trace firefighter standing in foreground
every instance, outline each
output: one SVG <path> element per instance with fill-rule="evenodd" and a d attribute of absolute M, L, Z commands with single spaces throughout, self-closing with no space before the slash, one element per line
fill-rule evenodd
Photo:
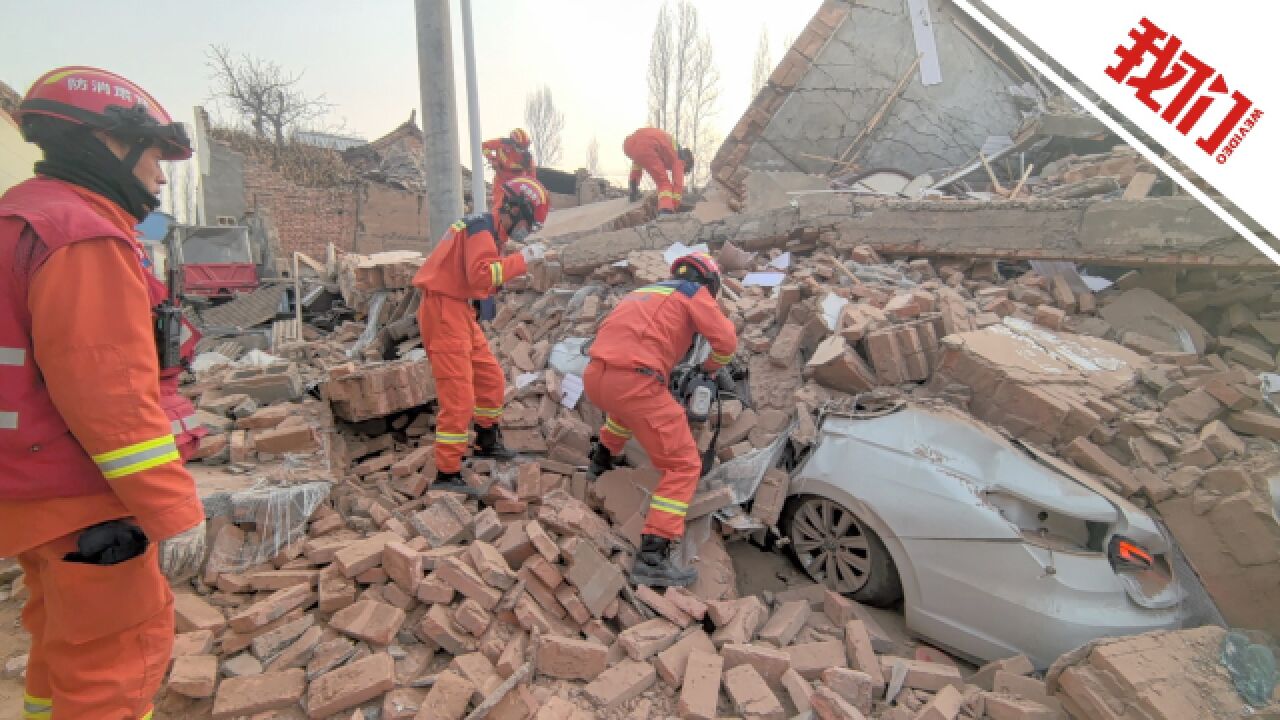
<path fill-rule="evenodd" d="M 584 374 L 585 392 L 592 403 L 608 415 L 591 457 L 593 476 L 613 468 L 613 457 L 621 453 L 627 440 L 634 436 L 662 476 L 653 494 L 642 534 L 642 544 L 632 570 L 632 582 L 645 585 L 686 586 L 696 580 L 696 570 L 677 567 L 670 558 L 670 544 L 684 536 L 685 516 L 701 475 L 702 461 L 687 420 L 685 410 L 669 392 L 667 380 L 672 369 L 690 349 L 695 333 L 703 335 L 712 349 L 702 368 L 707 372 L 717 372 L 731 361 L 737 342 L 735 327 L 715 302 L 721 283 L 720 269 L 709 254 L 698 252 L 676 259 L 671 268 L 673 278 L 629 292 L 603 322 L 589 350 L 591 359 Z"/>
<path fill-rule="evenodd" d="M 506 184 L 517 178 L 526 178 L 536 181 L 536 166 L 530 149 L 531 137 L 523 128 L 517 128 L 512 130 L 508 137 L 493 138 L 482 143 L 482 152 L 494 172 L 490 209 L 500 208 L 503 203 Z"/>
<path fill-rule="evenodd" d="M 693 158 L 690 150 L 678 146 L 670 134 L 658 128 L 641 128 L 625 139 L 623 147 L 624 152 L 633 162 L 629 178 L 630 200 L 635 203 L 639 198 L 639 185 L 643 172 L 647 172 L 657 187 L 658 195 L 658 210 L 660 214 L 673 214 L 681 205 L 685 175 L 692 172 Z"/>
<path fill-rule="evenodd" d="M 174 631 L 173 596 L 166 581 L 195 572 L 204 556 L 205 526 L 202 506 L 180 456 L 183 410 L 162 388 L 155 312 L 166 296 L 133 229 L 159 202 L 156 194 L 166 181 L 159 161 L 188 159 L 192 151 L 184 131 L 149 94 L 125 78 L 95 68 L 71 67 L 51 71 L 36 81 L 15 113 L 27 140 L 39 144 L 44 156 L 33 177 L 0 196 L 0 498 L 0 556 L 18 557 L 30 594 L 21 619 L 31 635 L 23 718 L 147 719 L 170 660 Z"/>
<path fill-rule="evenodd" d="M 473 418 L 476 428 L 475 455 L 507 459 L 513 455 L 503 446 L 499 428 L 505 389 L 505 375 L 492 353 L 478 321 L 484 305 L 506 281 L 525 274 L 530 263 L 541 261 L 546 246 L 535 242 L 518 253 L 502 257 L 499 250 L 509 237 L 520 241 L 545 220 L 550 206 L 546 190 L 534 180 L 520 177 L 505 184 L 503 204 L 484 214 L 471 215 L 455 223 L 435 247 L 415 277 L 413 284 L 424 292 L 417 318 L 435 382 L 439 406 L 435 438 L 436 487 L 469 492 L 461 476 L 461 463 L 467 449 Z"/>

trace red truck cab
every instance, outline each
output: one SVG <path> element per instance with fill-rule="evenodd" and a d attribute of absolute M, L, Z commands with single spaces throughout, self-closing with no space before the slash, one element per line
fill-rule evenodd
<path fill-rule="evenodd" d="M 182 273 L 183 294 L 213 298 L 228 298 L 236 294 L 254 291 L 259 285 L 258 270 L 253 258 L 248 228 L 241 226 L 175 226 L 172 231 L 175 235 L 173 245 L 178 255 L 177 261 Z"/>

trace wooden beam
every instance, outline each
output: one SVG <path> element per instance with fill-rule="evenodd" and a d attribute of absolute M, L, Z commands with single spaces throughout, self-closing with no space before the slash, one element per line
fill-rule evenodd
<path fill-rule="evenodd" d="M 915 60 L 894 86 L 877 111 L 859 133 L 840 158 L 840 163 L 844 166 L 854 165 L 861 150 L 860 144 L 879 126 L 888 110 L 905 88 L 910 78 L 918 67 L 923 57 L 923 53 L 916 55 Z M 835 171 L 834 167 L 831 172 Z"/>

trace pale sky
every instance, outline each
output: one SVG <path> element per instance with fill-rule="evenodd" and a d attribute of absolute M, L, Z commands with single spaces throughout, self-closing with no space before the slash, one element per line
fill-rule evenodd
<path fill-rule="evenodd" d="M 302 87 L 333 102 L 332 120 L 353 134 L 372 140 L 401 124 L 420 103 L 417 69 L 414 4 L 411 0 L 240 0 L 132 3 L 97 0 L 44 0 L 6 4 L 0 24 L 0 78 L 21 94 L 43 72 L 59 65 L 96 65 L 123 75 L 145 87 L 179 120 L 191 123 L 193 105 L 206 104 L 211 87 L 205 52 L 211 42 L 275 62 L 288 70 L 304 73 Z M 651 34 L 661 4 L 655 0 L 473 0 L 482 136 L 495 137 L 523 124 L 525 94 L 546 83 L 565 116 L 562 169 L 584 166 L 587 146 L 594 135 L 599 139 L 602 174 L 624 176 L 629 165 L 621 150 L 623 138 L 646 121 L 646 70 Z M 774 63 L 781 59 L 784 38 L 797 36 L 820 4 L 819 0 L 695 0 L 703 26 L 709 30 L 721 79 L 720 109 L 713 122 L 722 137 L 731 129 L 749 102 L 752 65 L 761 29 L 768 26 Z M 465 83 L 462 66 L 461 18 L 456 0 L 452 0 L 456 85 L 463 163 L 469 165 Z"/>

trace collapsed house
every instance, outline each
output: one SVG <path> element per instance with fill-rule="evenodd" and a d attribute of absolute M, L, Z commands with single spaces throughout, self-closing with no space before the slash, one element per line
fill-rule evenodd
<path fill-rule="evenodd" d="M 479 499 L 431 490 L 435 392 L 416 324 L 416 245 L 374 253 L 326 240 L 293 278 L 190 315 L 208 333 L 184 389 L 209 432 L 193 465 L 210 519 L 211 555 L 199 578 L 177 592 L 178 644 L 158 716 L 313 718 L 813 717 L 894 719 L 1278 717 L 1280 700 L 1262 665 L 1280 619 L 1265 600 L 1280 586 L 1280 520 L 1275 509 L 1280 427 L 1272 393 L 1280 389 L 1280 274 L 1250 246 L 1097 125 L 1037 92 L 1037 82 L 944 3 L 927 4 L 936 21 L 921 29 L 897 3 L 825 3 L 716 157 L 709 197 L 688 213 L 655 219 L 652 206 L 619 198 L 555 211 L 542 232 L 554 250 L 530 275 L 507 284 L 487 333 L 509 379 L 503 429 L 520 462 L 473 461 L 466 474 Z M 868 608 L 828 588 L 820 575 L 775 592 L 740 594 L 729 542 L 781 539 L 794 476 L 780 457 L 813 450 L 832 411 L 870 406 L 936 407 L 1027 447 L 1060 473 L 1152 511 L 1181 550 L 1179 571 L 1196 577 L 1233 633 L 1211 626 L 1090 642 L 1040 673 L 1030 657 L 961 658 L 887 630 Z M 655 476 L 636 447 L 627 449 L 632 466 L 589 481 L 586 457 L 602 416 L 572 382 L 586 360 L 577 349 L 627 291 L 667 277 L 671 253 L 702 244 L 716 255 L 727 273 L 721 306 L 738 328 L 751 401 L 725 403 L 714 468 L 691 503 L 685 559 L 700 570 L 697 584 L 681 591 L 630 586 L 626 577 Z M 364 176 L 420 192 L 405 125 L 384 140 L 346 151 Z M 0 568 L 4 596 L 23 597 L 21 573 Z M 924 32 L 935 33 L 933 57 L 909 51 Z M 949 84 L 952 68 L 976 69 Z"/>

